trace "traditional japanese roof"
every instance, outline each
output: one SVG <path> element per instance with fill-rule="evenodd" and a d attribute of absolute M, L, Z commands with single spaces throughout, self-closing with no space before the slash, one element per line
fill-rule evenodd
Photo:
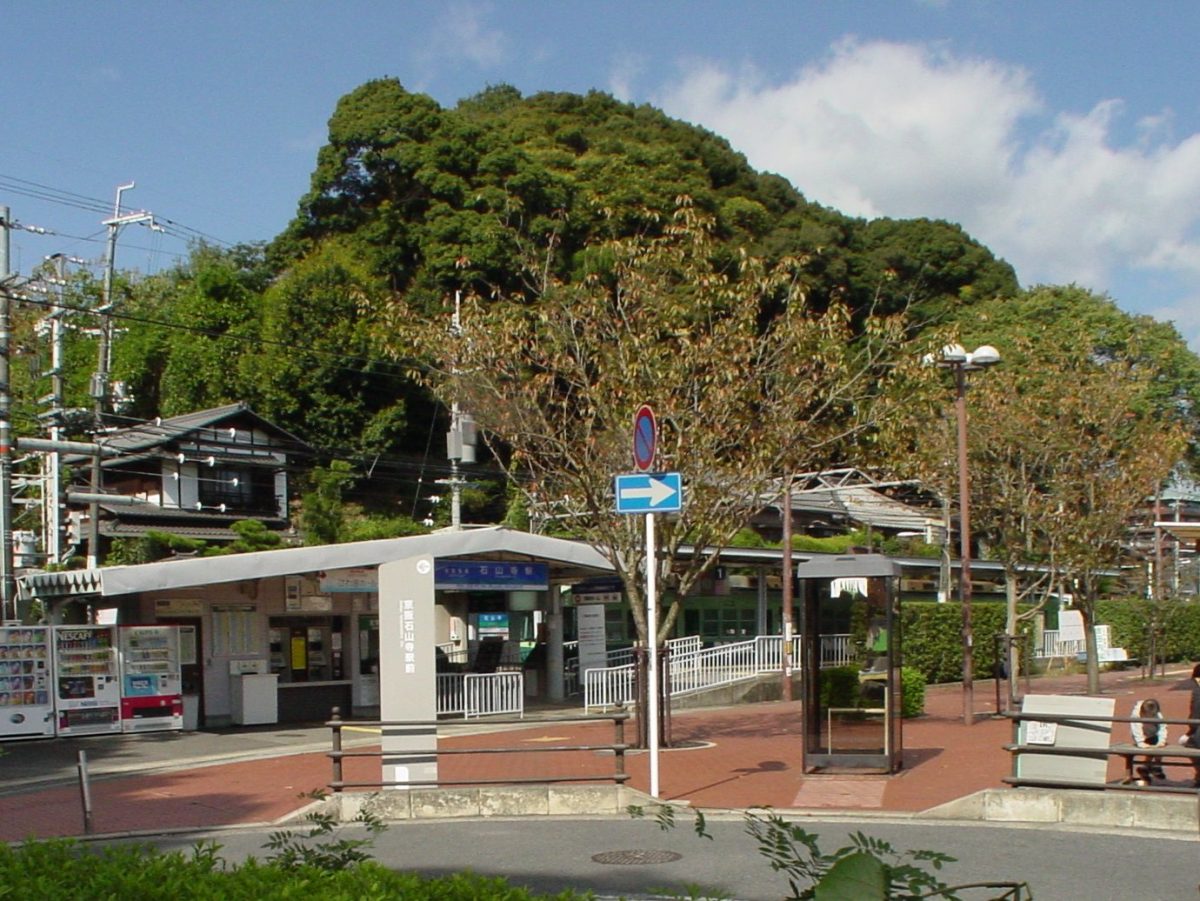
<path fill-rule="evenodd" d="M 98 437 L 98 442 L 120 455 L 126 463 L 131 455 L 146 455 L 155 450 L 168 446 L 174 446 L 188 440 L 189 436 L 204 429 L 213 428 L 231 420 L 250 421 L 265 431 L 275 434 L 297 449 L 308 448 L 307 443 L 254 412 L 244 401 L 168 418 L 160 418 L 110 432 Z M 118 458 L 108 458 L 106 464 L 123 461 Z M 81 457 L 69 458 L 73 461 L 87 458 Z"/>

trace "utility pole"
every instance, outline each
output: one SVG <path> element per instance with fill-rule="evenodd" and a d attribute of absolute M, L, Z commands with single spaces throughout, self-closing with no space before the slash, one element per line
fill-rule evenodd
<path fill-rule="evenodd" d="M 9 373 L 11 304 L 10 285 L 14 278 L 9 269 L 11 221 L 9 207 L 0 205 L 0 617 L 15 621 L 19 619 L 13 566 L 12 539 L 12 448 L 10 378 Z"/>
<path fill-rule="evenodd" d="M 112 218 L 102 222 L 108 230 L 103 283 L 102 304 L 96 309 L 101 315 L 97 368 L 92 380 L 91 391 L 94 402 L 94 427 L 98 436 L 103 428 L 103 420 L 109 400 L 109 374 L 111 367 L 113 322 L 112 317 L 116 243 L 121 227 L 130 224 L 146 224 L 152 229 L 159 230 L 152 213 L 139 211 L 121 215 L 121 195 L 135 187 L 135 182 L 117 187 Z M 89 570 L 99 566 L 99 501 L 89 503 L 89 534 L 87 563 Z M 102 473 L 101 458 L 98 454 L 93 460 L 91 478 L 91 494 L 100 495 Z"/>
<path fill-rule="evenodd" d="M 788 475 L 784 489 L 783 498 L 782 548 L 782 573 L 781 620 L 782 642 L 781 652 L 782 676 L 781 696 L 784 701 L 793 701 L 792 682 L 792 666 L 791 651 L 793 628 L 792 608 L 794 600 L 792 566 L 792 476 Z"/>
<path fill-rule="evenodd" d="M 47 424 L 49 439 L 54 445 L 63 438 L 63 406 L 64 402 L 63 357 L 66 270 L 67 256 L 58 252 L 50 257 L 55 266 L 55 289 L 58 301 L 47 316 L 50 331 L 51 363 L 49 370 L 42 374 L 51 376 L 51 391 L 46 399 L 51 407 L 41 416 Z M 43 496 L 44 508 L 43 523 L 44 547 L 47 563 L 54 564 L 62 563 L 62 514 L 61 452 L 55 448 L 42 456 L 44 481 Z"/>
<path fill-rule="evenodd" d="M 461 529 L 461 511 L 462 489 L 467 483 L 462 479 L 459 468 L 460 463 L 474 463 L 476 459 L 476 449 L 477 433 L 473 417 L 469 414 L 462 412 L 457 401 L 453 401 L 451 408 L 451 420 L 450 429 L 447 435 L 447 454 L 451 464 L 451 478 L 444 480 L 437 480 L 438 484 L 447 484 L 451 490 L 451 529 L 456 530 Z M 461 337 L 461 292 L 455 292 L 455 310 L 452 322 L 452 332 L 456 338 Z"/>

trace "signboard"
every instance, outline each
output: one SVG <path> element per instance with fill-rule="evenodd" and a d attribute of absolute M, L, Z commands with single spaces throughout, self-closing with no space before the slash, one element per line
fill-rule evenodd
<path fill-rule="evenodd" d="M 435 588 L 446 590 L 502 590 L 506 591 L 521 590 L 549 590 L 549 569 L 546 563 L 499 561 L 437 560 L 434 566 Z"/>
<path fill-rule="evenodd" d="M 607 666 L 606 612 L 603 605 L 595 604 L 588 604 L 577 608 L 578 667 L 581 678 L 590 670 Z"/>
<path fill-rule="evenodd" d="M 678 511 L 682 509 L 682 478 L 680 473 L 658 473 L 656 474 L 631 474 L 617 475 L 614 480 L 614 492 L 616 500 L 616 512 L 620 514 L 637 514 Z"/>
<path fill-rule="evenodd" d="M 646 472 L 652 469 L 656 454 L 657 436 L 657 427 L 655 415 L 650 405 L 642 405 L 637 411 L 634 418 L 633 441 L 633 460 L 635 468 L 640 472 Z"/>
<path fill-rule="evenodd" d="M 376 593 L 378 589 L 378 579 L 376 567 L 358 567 L 327 572 L 319 575 L 319 591 L 323 593 Z"/>
<path fill-rule="evenodd" d="M 155 611 L 157 616 L 185 616 L 190 617 L 203 615 L 203 602 L 197 598 L 168 598 L 168 599 L 155 599 Z"/>
<path fill-rule="evenodd" d="M 572 586 L 572 600 L 576 606 L 591 604 L 620 604 L 623 598 L 623 585 L 620 579 L 615 577 L 589 579 Z"/>
<path fill-rule="evenodd" d="M 1111 722 L 1091 720 L 1058 722 L 1027 720 L 1021 722 L 1018 731 L 1018 744 L 1081 749 L 1078 756 L 1065 754 L 1055 755 L 1031 753 L 1017 753 L 1016 775 L 1020 778 L 1060 782 L 1064 781 L 1102 785 L 1106 782 L 1108 761 L 1106 751 L 1110 743 Z M 1111 698 L 1029 694 L 1022 701 L 1022 713 L 1112 718 L 1116 701 Z"/>
<path fill-rule="evenodd" d="M 381 736 L 383 782 L 400 783 L 437 781 L 437 742 L 434 578 L 434 562 L 431 556 L 423 555 L 380 565 L 379 570 L 379 659 L 380 715 L 384 723 Z"/>

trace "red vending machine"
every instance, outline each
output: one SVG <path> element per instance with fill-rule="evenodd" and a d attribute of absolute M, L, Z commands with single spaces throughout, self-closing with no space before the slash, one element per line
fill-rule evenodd
<path fill-rule="evenodd" d="M 120 689 L 115 626 L 72 625 L 54 627 L 55 701 L 58 736 L 120 732 Z"/>
<path fill-rule="evenodd" d="M 54 705 L 51 693 L 51 662 L 50 631 L 46 626 L 0 626 L 0 740 L 54 736 L 55 729 Z"/>
<path fill-rule="evenodd" d="M 183 726 L 179 630 L 177 626 L 152 625 L 148 626 L 123 626 L 119 628 L 121 674 L 121 730 L 125 732 L 180 730 Z"/>

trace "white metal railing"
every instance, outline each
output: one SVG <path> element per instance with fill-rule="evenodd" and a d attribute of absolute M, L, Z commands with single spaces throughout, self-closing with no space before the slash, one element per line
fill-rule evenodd
<path fill-rule="evenodd" d="M 782 636 L 759 636 L 753 639 L 706 648 L 699 647 L 699 639 L 690 640 L 680 646 L 694 649 L 682 651 L 673 649 L 667 660 L 672 698 L 758 677 L 761 673 L 782 669 Z M 636 683 L 635 664 L 590 669 L 586 674 L 583 687 L 585 710 L 604 709 L 619 703 L 633 704 Z M 844 665 L 854 662 L 850 652 L 850 635 L 822 635 L 821 648 L 821 667 Z M 791 651 L 795 666 L 799 667 L 801 638 L 796 635 L 793 639 Z"/>
<path fill-rule="evenodd" d="M 687 653 L 701 650 L 703 646 L 703 639 L 698 635 L 693 635 L 667 640 L 666 644 L 673 654 Z"/>
<path fill-rule="evenodd" d="M 467 718 L 490 715 L 515 715 L 523 717 L 524 709 L 524 680 L 522 671 L 489 673 L 442 673 L 437 675 L 437 691 L 436 714 L 441 715 L 461 715 Z"/>
<path fill-rule="evenodd" d="M 579 693 L 580 689 L 579 666 L 578 657 L 568 660 L 564 667 L 564 693 L 569 697 Z M 606 651 L 606 668 L 618 667 L 632 664 L 634 660 L 634 647 L 626 647 Z M 564 649 L 572 645 L 577 646 L 577 642 L 564 643 Z"/>
<path fill-rule="evenodd" d="M 1068 657 L 1072 658 L 1085 651 L 1085 639 L 1071 640 L 1061 640 L 1059 630 L 1043 630 L 1042 643 L 1035 656 L 1045 658 Z"/>
<path fill-rule="evenodd" d="M 699 636 L 692 637 L 676 640 L 669 658 L 671 697 L 679 696 L 753 678 L 762 673 L 782 668 L 782 636 L 759 636 L 751 640 L 702 648 Z M 605 709 L 618 703 L 633 703 L 636 677 L 634 663 L 588 670 L 583 688 L 585 710 L 596 708 Z M 853 663 L 854 659 L 850 652 L 850 636 L 844 633 L 821 636 L 821 668 Z M 792 646 L 792 659 L 799 668 L 801 638 L 795 635 Z M 678 647 L 693 649 L 679 652 Z"/>
<path fill-rule="evenodd" d="M 523 717 L 524 709 L 524 674 L 520 671 L 483 674 L 464 674 L 465 717 L 499 714 L 515 715 Z"/>
<path fill-rule="evenodd" d="M 585 672 L 583 681 L 584 707 L 585 711 L 589 711 L 593 708 L 603 709 L 623 703 L 630 704 L 635 700 L 636 667 L 633 662 L 622 666 L 589 669 Z"/>
<path fill-rule="evenodd" d="M 672 653 L 668 659 L 671 696 L 675 697 L 695 693 L 715 687 L 754 678 L 765 669 L 760 653 L 763 646 L 756 638 L 748 641 L 731 643 L 680 654 Z"/>
<path fill-rule="evenodd" d="M 464 673 L 439 673 L 436 677 L 436 715 L 464 714 L 465 710 Z"/>
<path fill-rule="evenodd" d="M 756 651 L 760 673 L 782 669 L 783 663 L 782 657 L 783 639 L 780 635 L 761 635 L 754 639 L 758 646 Z M 793 636 L 791 645 L 790 656 L 791 667 L 798 670 L 800 666 L 801 643 L 799 636 Z"/>

